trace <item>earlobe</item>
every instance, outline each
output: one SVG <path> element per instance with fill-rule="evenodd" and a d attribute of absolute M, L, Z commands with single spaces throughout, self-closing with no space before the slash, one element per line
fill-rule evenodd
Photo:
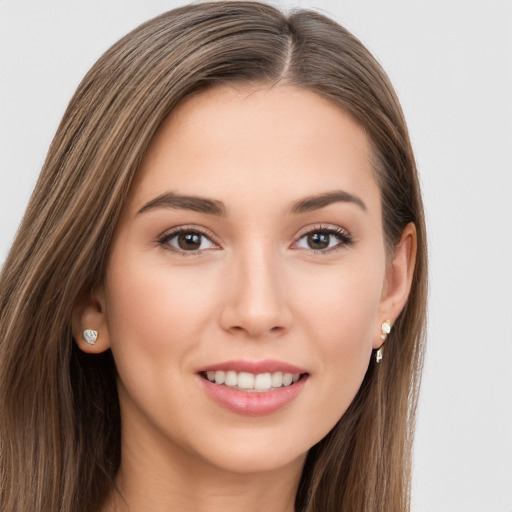
<path fill-rule="evenodd" d="M 106 307 L 102 287 L 92 292 L 85 294 L 77 300 L 72 312 L 72 328 L 73 336 L 79 348 L 83 351 L 91 354 L 104 352 L 110 347 L 110 343 L 106 313 Z"/>
<path fill-rule="evenodd" d="M 400 240 L 394 250 L 392 260 L 387 270 L 385 284 L 379 310 L 379 317 L 380 321 L 389 320 L 392 326 L 407 302 L 412 283 L 416 259 L 417 245 L 417 236 L 415 224 L 411 222 L 404 229 Z M 379 348 L 383 342 L 380 338 L 376 338 L 374 348 Z"/>

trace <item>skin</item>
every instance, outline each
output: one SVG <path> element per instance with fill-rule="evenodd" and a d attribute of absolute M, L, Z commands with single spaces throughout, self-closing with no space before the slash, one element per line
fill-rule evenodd
<path fill-rule="evenodd" d="M 160 511 L 172 509 L 183 511 L 260 511 L 291 512 L 307 450 L 326 435 L 345 412 L 361 384 L 373 350 L 381 345 L 381 323 L 388 318 L 393 322 L 405 304 L 411 282 L 416 242 L 414 226 L 408 225 L 393 255 L 386 253 L 382 229 L 380 193 L 371 169 L 369 144 L 363 129 L 339 108 L 314 93 L 283 85 L 271 88 L 215 87 L 183 101 L 160 127 L 145 156 L 116 229 L 103 285 L 74 310 L 74 330 L 77 341 L 83 328 L 99 330 L 98 342 L 91 347 L 79 341 L 81 349 L 95 353 L 111 348 L 119 371 L 118 386 L 122 418 L 122 461 L 117 483 L 121 496 L 114 494 L 104 510 Z M 237 414 L 219 405 L 206 394 L 196 371 L 203 366 L 235 359 L 254 361 L 276 359 L 307 369 L 308 378 L 302 391 L 291 403 L 271 414 L 256 416 Z M 147 204 L 165 193 L 199 196 L 224 203 L 225 213 L 218 215 L 162 205 L 140 211 Z M 348 192 L 356 201 L 338 201 L 299 214 L 292 208 L 299 200 L 336 191 Z M 168 232 L 180 227 L 200 233 L 200 250 L 185 252 Z M 306 234 L 322 232 L 328 248 L 314 249 Z"/>

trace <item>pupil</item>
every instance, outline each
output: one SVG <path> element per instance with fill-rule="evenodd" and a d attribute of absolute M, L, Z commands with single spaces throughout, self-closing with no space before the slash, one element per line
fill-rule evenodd
<path fill-rule="evenodd" d="M 201 242 L 201 235 L 194 233 L 185 233 L 179 235 L 178 240 L 178 244 L 181 249 L 186 250 L 195 250 L 200 248 Z"/>
<path fill-rule="evenodd" d="M 326 249 L 329 245 L 329 239 L 330 235 L 325 233 L 313 233 L 308 236 L 308 245 L 313 249 Z"/>

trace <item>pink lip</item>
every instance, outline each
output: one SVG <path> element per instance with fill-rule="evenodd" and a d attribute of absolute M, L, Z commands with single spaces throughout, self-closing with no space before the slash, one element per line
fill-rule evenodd
<path fill-rule="evenodd" d="M 288 404 L 298 396 L 303 389 L 308 376 L 304 374 L 296 383 L 266 392 L 248 392 L 213 383 L 200 376 L 197 377 L 207 393 L 215 402 L 233 412 L 240 414 L 254 416 L 270 414 L 280 409 Z"/>
<path fill-rule="evenodd" d="M 247 372 L 256 374 L 261 373 L 274 373 L 280 371 L 284 373 L 299 374 L 307 373 L 307 370 L 281 361 L 268 359 L 268 360 L 257 361 L 241 360 L 231 360 L 202 367 L 197 370 L 198 373 L 202 372 L 223 370 L 226 371 Z"/>
<path fill-rule="evenodd" d="M 255 374 L 262 373 L 272 373 L 279 372 L 295 374 L 301 374 L 301 378 L 296 383 L 269 391 L 261 392 L 251 392 L 243 391 L 223 385 L 219 385 L 211 382 L 199 375 L 198 380 L 205 390 L 209 397 L 220 405 L 233 412 L 240 414 L 254 416 L 270 414 L 279 410 L 294 400 L 302 392 L 309 375 L 305 369 L 277 360 L 250 361 L 245 360 L 234 360 L 210 365 L 198 369 L 197 373 L 222 370 L 226 371 L 247 372 Z"/>

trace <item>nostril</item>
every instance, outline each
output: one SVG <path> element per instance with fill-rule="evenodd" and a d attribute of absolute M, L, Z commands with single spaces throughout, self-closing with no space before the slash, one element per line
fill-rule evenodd
<path fill-rule="evenodd" d="M 250 335 L 252 331 L 256 331 L 256 329 L 245 328 L 241 326 L 237 325 L 235 325 L 230 327 L 231 332 L 248 332 Z M 274 326 L 269 329 L 267 333 L 278 334 L 285 332 L 285 328 L 281 326 Z M 261 332 L 257 332 L 256 335 L 260 335 L 264 333 Z"/>

